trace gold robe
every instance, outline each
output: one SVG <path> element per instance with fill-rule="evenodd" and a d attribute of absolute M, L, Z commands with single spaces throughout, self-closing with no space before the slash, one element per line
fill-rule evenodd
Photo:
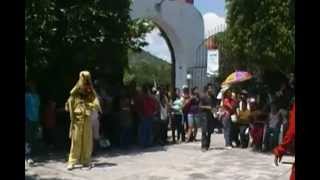
<path fill-rule="evenodd" d="M 90 163 L 93 145 L 92 126 L 90 120 L 90 116 L 93 110 L 101 111 L 100 104 L 92 85 L 90 73 L 86 71 L 82 71 L 80 74 L 80 78 L 76 85 L 70 93 L 70 96 L 66 104 L 66 110 L 69 111 L 70 115 L 71 124 L 70 125 L 69 137 L 71 138 L 71 146 L 68 163 L 71 165 L 74 165 L 78 163 L 85 165 L 87 165 Z M 92 89 L 92 93 L 88 94 L 81 93 L 81 87 L 85 80 L 90 82 Z"/>

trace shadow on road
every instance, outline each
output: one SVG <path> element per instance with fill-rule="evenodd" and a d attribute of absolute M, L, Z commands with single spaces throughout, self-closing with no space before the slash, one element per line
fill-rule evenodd
<path fill-rule="evenodd" d="M 212 147 L 214 148 L 209 148 L 209 150 L 226 150 L 226 148 L 224 147 Z"/>
<path fill-rule="evenodd" d="M 104 152 L 103 154 L 97 155 L 97 157 L 102 156 L 100 155 L 107 157 L 115 157 L 123 155 L 127 155 L 134 156 L 139 155 L 145 153 L 161 151 L 166 151 L 168 147 L 166 146 L 155 146 L 146 148 L 142 148 L 138 146 L 134 146 L 126 150 L 116 148 L 112 149 L 108 152 L 106 153 Z"/>
<path fill-rule="evenodd" d="M 117 166 L 117 164 L 115 163 L 105 162 L 101 162 L 91 161 L 94 163 L 94 167 L 108 167 Z"/>
<path fill-rule="evenodd" d="M 53 152 L 55 153 L 51 153 L 39 155 L 35 157 L 33 157 L 33 159 L 35 163 L 33 166 L 38 166 L 43 164 L 49 161 L 62 162 L 67 162 L 68 156 L 67 152 Z"/>
<path fill-rule="evenodd" d="M 291 165 L 295 163 L 291 162 L 288 162 L 284 161 L 280 163 L 285 164 L 290 164 Z"/>

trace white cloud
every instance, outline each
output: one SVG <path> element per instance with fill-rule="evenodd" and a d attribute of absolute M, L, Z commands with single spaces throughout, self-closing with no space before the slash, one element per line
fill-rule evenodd
<path fill-rule="evenodd" d="M 205 34 L 205 36 L 206 38 L 211 35 L 216 34 L 214 33 L 219 32 L 223 31 L 226 26 L 225 18 L 223 17 L 221 17 L 216 14 L 212 12 L 209 12 L 203 15 L 204 24 Z"/>
<path fill-rule="evenodd" d="M 160 32 L 158 28 L 153 29 L 150 33 L 146 34 L 146 38 L 144 39 L 150 44 L 147 46 L 143 47 L 144 50 L 148 52 L 149 52 L 157 57 L 158 57 L 165 60 L 170 63 L 171 63 L 171 57 L 169 49 L 167 44 L 163 37 L 160 36 Z"/>

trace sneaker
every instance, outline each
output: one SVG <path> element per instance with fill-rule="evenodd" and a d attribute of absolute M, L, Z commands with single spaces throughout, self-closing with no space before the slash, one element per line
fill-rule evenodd
<path fill-rule="evenodd" d="M 89 170 L 93 168 L 95 166 L 91 163 L 86 163 L 88 164 L 83 164 L 83 167 L 82 168 Z"/>
<path fill-rule="evenodd" d="M 232 148 L 232 146 L 227 146 L 226 148 L 227 150 L 231 150 Z"/>
<path fill-rule="evenodd" d="M 204 152 L 208 151 L 208 149 L 206 148 L 201 148 L 201 151 Z"/>
<path fill-rule="evenodd" d="M 74 167 L 74 165 L 73 164 L 69 164 L 67 167 L 67 170 L 71 171 Z"/>
<path fill-rule="evenodd" d="M 34 162 L 30 157 L 27 161 L 28 165 L 32 165 Z"/>

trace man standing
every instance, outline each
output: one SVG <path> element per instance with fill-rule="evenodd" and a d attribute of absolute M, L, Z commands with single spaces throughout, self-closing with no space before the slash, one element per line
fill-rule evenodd
<path fill-rule="evenodd" d="M 152 95 L 149 89 L 148 85 L 144 85 L 143 88 L 143 108 L 142 117 L 141 121 L 139 125 L 139 135 L 138 133 L 139 139 L 139 144 L 144 148 L 152 146 L 152 139 L 153 141 L 152 133 L 153 135 L 152 128 L 152 122 L 154 118 L 157 113 L 157 110 L 158 108 L 156 100 Z"/>
<path fill-rule="evenodd" d="M 206 151 L 209 149 L 210 145 L 210 140 L 213 129 L 213 117 L 211 113 L 212 113 L 213 107 L 212 93 L 213 89 L 211 84 L 208 84 L 208 85 L 204 87 L 204 92 L 202 96 L 200 98 L 200 102 L 199 106 L 200 110 L 200 124 L 202 133 L 201 142 L 201 147 L 202 151 Z"/>
<path fill-rule="evenodd" d="M 26 113 L 26 117 L 27 137 L 27 147 L 29 142 L 31 146 L 31 148 L 34 148 L 36 137 L 39 130 L 39 114 L 40 100 L 39 96 L 36 91 L 35 85 L 33 82 L 29 82 L 26 90 L 25 97 Z M 28 159 L 28 163 L 32 163 L 32 159 Z"/>

